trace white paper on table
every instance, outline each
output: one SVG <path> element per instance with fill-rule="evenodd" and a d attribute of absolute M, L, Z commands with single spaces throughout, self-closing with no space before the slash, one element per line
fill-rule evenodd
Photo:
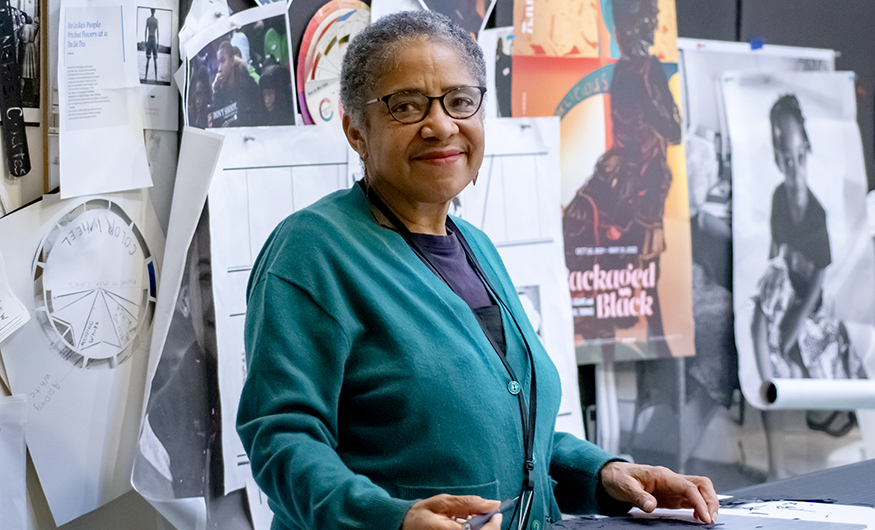
<path fill-rule="evenodd" d="M 695 518 L 691 509 L 657 509 L 650 513 L 643 512 L 634 507 L 627 517 L 610 524 L 623 528 L 638 528 L 642 526 L 658 526 L 664 528 L 686 528 L 702 526 L 706 528 L 718 527 L 724 530 L 747 530 L 751 529 L 774 530 L 866 530 L 866 524 L 840 517 L 832 517 L 807 519 L 800 517 L 778 517 L 771 513 L 761 512 L 745 512 L 733 509 L 721 508 L 715 524 L 705 525 Z M 831 512 L 833 516 L 838 515 L 840 511 Z"/>
<path fill-rule="evenodd" d="M 178 3 L 171 0 L 150 0 L 143 4 L 136 4 L 136 16 L 137 70 L 140 81 L 144 115 L 144 129 L 178 131 L 178 99 L 173 74 L 179 61 L 178 39 L 174 37 L 178 34 Z M 157 47 L 157 56 L 151 61 L 146 55 L 150 34 L 147 23 L 153 12 L 157 23 L 157 30 L 154 35 Z"/>
<path fill-rule="evenodd" d="M 17 329 L 18 329 L 30 320 L 30 314 L 20 300 L 16 298 L 11 289 L 7 278 L 6 271 L 2 255 L 0 253 L 0 344 Z"/>
<path fill-rule="evenodd" d="M 12 530 L 23 530 L 28 528 L 27 512 L 25 427 L 26 417 L 26 399 L 22 394 L 12 396 L 0 396 L 0 475 L 3 479 L 0 483 L 0 511 L 3 515 L 3 527 Z"/>
<path fill-rule="evenodd" d="M 758 369 L 751 328 L 759 282 L 769 267 L 771 211 L 772 195 L 785 178 L 775 164 L 769 112 L 779 96 L 794 93 L 798 100 L 811 149 L 807 156 L 805 183 L 825 212 L 831 262 L 825 269 L 822 284 L 823 306 L 836 326 L 843 323 L 851 346 L 859 357 L 870 379 L 856 382 L 853 387 L 872 386 L 865 393 L 871 397 L 875 384 L 875 328 L 875 298 L 859 294 L 875 292 L 875 253 L 868 233 L 865 200 L 867 188 L 862 147 L 856 119 L 856 101 L 853 72 L 779 72 L 770 74 L 749 74 L 727 73 L 723 75 L 723 92 L 730 131 L 744 131 L 732 135 L 733 221 L 732 228 L 733 246 L 744 251 L 734 253 L 733 299 L 735 314 L 735 333 L 739 359 L 739 377 L 745 398 L 757 408 L 773 408 L 761 394 L 763 378 Z M 786 405 L 792 408 L 814 409 L 823 407 L 822 395 L 809 392 Z M 830 409 L 860 407 L 862 396 L 852 397 L 845 394 L 848 401 L 844 407 L 831 400 Z M 811 380 L 798 380 L 794 384 L 816 383 Z M 822 387 L 832 382 L 815 382 Z M 781 379 L 774 379 L 780 390 Z"/>
<path fill-rule="evenodd" d="M 0 220 L 0 248 L 9 249 L 5 256 L 8 274 L 15 295 L 24 301 L 33 318 L 4 344 L 2 352 L 12 391 L 28 396 L 27 445 L 56 524 L 61 525 L 108 502 L 131 489 L 130 479 L 143 401 L 149 345 L 158 278 L 157 269 L 163 258 L 164 239 L 145 189 L 99 197 L 87 197 L 61 201 L 54 195 Z"/>
<path fill-rule="evenodd" d="M 868 506 L 861 506 L 785 500 L 786 501 L 751 502 L 746 504 L 728 507 L 721 507 L 719 514 L 753 516 L 765 516 L 778 519 L 788 519 L 792 520 L 863 524 L 871 528 L 875 519 L 875 508 Z"/>
<path fill-rule="evenodd" d="M 570 294 L 566 282 L 560 199 L 559 117 L 544 118 L 512 118 L 490 119 L 486 121 L 486 149 L 476 186 L 468 186 L 451 206 L 450 213 L 458 215 L 485 232 L 496 246 L 515 286 L 530 320 L 559 371 L 562 383 L 562 398 L 556 428 L 583 438 L 583 421 L 580 407 Z"/>
<path fill-rule="evenodd" d="M 185 127 L 183 134 L 176 180 L 165 249 L 162 275 L 158 289 L 163 295 L 157 300 L 143 403 L 148 404 L 154 375 L 161 360 L 180 290 L 188 249 L 205 203 L 208 189 L 220 153 L 223 137 L 214 133 Z M 138 452 L 132 471 L 132 485 L 143 497 L 166 517 L 195 522 L 194 526 L 201 527 L 206 524 L 206 506 L 203 498 L 193 499 L 163 499 L 153 490 L 156 480 L 149 480 L 150 474 L 155 472 L 144 463 L 152 464 L 159 459 L 155 455 L 165 450 L 155 438 L 146 420 L 148 406 L 143 409 L 140 425 Z M 187 524 L 178 528 L 189 528 L 192 524 Z M 180 403 L 180 407 L 185 407 L 185 403 Z M 168 470 L 168 475 L 172 475 L 172 470 Z M 173 489 L 168 485 L 165 489 Z"/>
<path fill-rule="evenodd" d="M 64 161 L 60 168 L 61 195 L 65 198 L 152 186 L 143 138 L 142 93 L 137 73 L 136 18 L 137 4 L 129 0 L 62 0 L 60 12 L 59 64 L 58 69 L 60 105 L 60 158 Z"/>
<path fill-rule="evenodd" d="M 243 331 L 246 308 L 245 290 L 255 258 L 272 230 L 288 215 L 309 205 L 331 192 L 348 187 L 347 172 L 347 140 L 339 129 L 321 127 L 217 128 L 225 137 L 219 164 L 210 187 L 209 198 L 213 288 L 218 348 L 223 447 L 226 493 L 246 486 L 246 477 L 250 474 L 248 460 L 236 431 L 237 409 L 246 373 Z"/>

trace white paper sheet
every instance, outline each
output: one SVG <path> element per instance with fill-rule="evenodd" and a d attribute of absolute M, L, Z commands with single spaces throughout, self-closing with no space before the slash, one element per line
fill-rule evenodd
<path fill-rule="evenodd" d="M 757 299 L 777 300 L 764 294 L 761 279 L 789 259 L 794 272 L 803 270 L 813 259 L 794 249 L 787 259 L 770 258 L 771 226 L 788 230 L 786 216 L 772 212 L 772 200 L 786 179 L 777 166 L 769 114 L 778 98 L 788 94 L 796 95 L 811 149 L 801 164 L 807 175 L 804 180 L 809 191 L 808 208 L 823 207 L 828 248 L 819 239 L 809 238 L 802 248 L 809 254 L 828 250 L 832 259 L 823 271 L 821 309 L 804 316 L 805 334 L 796 342 L 801 346 L 821 343 L 823 353 L 804 362 L 805 369 L 822 380 L 817 387 L 828 392 L 831 383 L 842 389 L 865 387 L 867 383 L 848 386 L 835 363 L 827 369 L 822 360 L 841 358 L 842 344 L 850 342 L 850 359 L 858 358 L 870 379 L 875 373 L 875 298 L 875 254 L 867 228 L 865 200 L 867 186 L 859 131 L 856 121 L 856 101 L 853 72 L 797 72 L 756 75 L 727 73 L 723 77 L 723 93 L 732 140 L 734 281 L 735 334 L 739 356 L 739 375 L 745 398 L 757 408 L 773 408 L 780 405 L 767 403 L 761 394 L 762 381 L 802 376 L 783 374 L 799 363 L 784 361 L 769 348 L 757 347 L 752 330 Z M 812 391 L 784 403 L 791 408 L 822 408 L 825 396 L 816 392 Z M 836 399 L 829 400 L 832 408 L 852 408 L 863 405 L 870 390 L 853 398 L 845 393 L 846 405 L 839 407 Z M 773 372 L 764 377 L 757 364 L 757 351 L 764 351 Z M 787 275 L 781 292 L 797 295 Z M 784 303 L 778 300 L 773 308 L 792 307 L 792 299 Z M 809 233 L 819 233 L 820 227 L 812 225 Z M 833 347 L 840 349 L 838 355 L 829 353 Z M 810 382 L 799 379 L 793 386 Z M 856 372 L 849 377 L 861 379 Z"/>
<path fill-rule="evenodd" d="M 4 344 L 2 354 L 13 392 L 28 395 L 27 443 L 55 522 L 59 526 L 108 502 L 128 491 L 143 401 L 147 361 L 158 278 L 158 264 L 162 262 L 164 240 L 145 190 L 110 195 L 61 201 L 54 195 L 0 220 L 0 248 L 9 249 L 5 256 L 10 282 L 17 297 L 24 301 L 33 318 Z"/>
<path fill-rule="evenodd" d="M 136 5 L 136 11 L 137 73 L 140 81 L 144 115 L 144 129 L 178 131 L 178 98 L 173 75 L 179 60 L 178 40 L 176 36 L 178 32 L 178 3 L 170 0 L 150 0 L 146 3 Z"/>
<path fill-rule="evenodd" d="M 226 493 L 244 487 L 249 470 L 248 460 L 236 431 L 237 408 L 246 372 L 243 338 L 243 325 L 246 311 L 245 290 L 253 263 L 264 242 L 277 224 L 290 214 L 309 205 L 329 193 L 349 186 L 347 175 L 347 141 L 339 129 L 320 127 L 273 127 L 267 128 L 219 129 L 225 137 L 219 164 L 210 189 L 209 197 L 213 282 L 218 348 Z"/>
<path fill-rule="evenodd" d="M 738 506 L 720 508 L 720 514 L 751 516 L 764 516 L 777 519 L 861 524 L 871 529 L 875 523 L 875 508 L 867 506 L 861 506 L 795 501 L 753 502 Z"/>
<path fill-rule="evenodd" d="M 20 300 L 16 298 L 11 289 L 8 281 L 5 267 L 2 255 L 0 255 L 0 344 L 17 329 L 18 329 L 30 320 L 30 314 Z"/>
<path fill-rule="evenodd" d="M 556 429 L 584 437 L 574 346 L 570 296 L 565 279 L 560 196 L 559 118 L 520 119 L 508 118 L 486 120 L 486 150 L 476 186 L 468 186 L 459 196 L 451 211 L 483 230 L 495 244 L 516 287 L 530 320 L 559 371 L 562 382 L 562 399 Z"/>
<path fill-rule="evenodd" d="M 26 456 L 25 437 L 26 399 L 24 395 L 8 396 L 0 396 L 0 475 L 3 479 L 0 483 L 0 511 L 3 515 L 3 528 L 11 530 L 24 530 L 28 528 L 26 484 Z"/>
<path fill-rule="evenodd" d="M 213 133 L 196 129 L 184 128 L 173 205 L 171 210 L 162 276 L 159 287 L 162 295 L 157 302 L 144 398 L 143 402 L 148 404 L 156 368 L 161 360 L 179 294 L 187 252 L 200 216 L 224 137 Z M 168 479 L 174 475 L 171 468 L 161 469 L 164 480 L 155 476 L 156 462 L 165 461 L 160 455 L 167 455 L 166 450 L 151 430 L 145 416 L 149 412 L 146 406 L 142 414 L 137 458 L 133 467 L 132 486 L 168 519 L 187 523 L 181 525 L 176 523 L 177 528 L 203 528 L 206 524 L 206 506 L 203 498 L 168 499 L 161 492 L 172 490 Z M 186 403 L 180 403 L 180 407 L 185 407 Z"/>
<path fill-rule="evenodd" d="M 136 3 L 126 0 L 62 0 L 60 12 L 59 64 L 58 68 L 60 107 L 60 157 L 64 162 L 60 168 L 61 193 L 64 198 L 152 186 L 143 137 L 142 108 L 143 97 L 137 74 L 136 17 Z"/>
<path fill-rule="evenodd" d="M 754 512 L 742 510 L 721 508 L 714 525 L 704 525 L 694 517 L 691 509 L 670 510 L 666 509 L 657 509 L 648 514 L 637 509 L 632 510 L 628 518 L 622 518 L 617 523 L 610 523 L 612 528 L 616 524 L 618 528 L 639 528 L 643 526 L 655 526 L 666 529 L 691 528 L 699 527 L 710 528 L 720 528 L 724 530 L 747 530 L 751 529 L 766 530 L 864 530 L 867 526 L 852 518 L 841 517 L 841 510 L 834 510 L 823 517 L 810 518 L 788 516 L 789 512 L 783 516 L 776 516 L 774 512 L 768 513 L 766 511 Z"/>
<path fill-rule="evenodd" d="M 483 29 L 478 37 L 478 43 L 483 51 L 486 64 L 487 96 L 483 104 L 485 115 L 490 118 L 505 117 L 511 117 L 511 83 L 512 65 L 513 27 Z"/>

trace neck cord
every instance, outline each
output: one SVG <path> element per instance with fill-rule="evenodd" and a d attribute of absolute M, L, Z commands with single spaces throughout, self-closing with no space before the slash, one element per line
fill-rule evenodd
<path fill-rule="evenodd" d="M 448 215 L 445 223 L 457 236 L 471 266 L 492 296 L 509 314 L 524 344 L 531 371 L 531 379 L 528 411 L 526 411 L 525 397 L 522 391 L 517 392 L 520 409 L 520 415 L 523 432 L 525 459 L 523 472 L 524 478 L 519 502 L 515 511 L 520 514 L 518 521 L 518 529 L 525 528 L 529 517 L 534 488 L 534 465 L 535 461 L 533 451 L 537 402 L 536 375 L 532 351 L 518 322 L 489 280 L 464 236 Z M 363 180 L 358 182 L 367 198 L 389 221 L 423 263 L 452 290 L 452 286 L 440 271 L 432 262 L 428 254 L 411 235 L 409 230 L 376 193 L 371 194 L 369 186 Z M 512 380 L 508 387 L 514 383 L 520 384 L 506 356 L 484 324 L 474 311 L 474 315 L 492 346 L 501 360 Z"/>

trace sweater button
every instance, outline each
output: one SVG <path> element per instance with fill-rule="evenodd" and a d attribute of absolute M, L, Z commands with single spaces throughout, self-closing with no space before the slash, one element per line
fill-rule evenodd
<path fill-rule="evenodd" d="M 516 381 L 510 381 L 507 386 L 508 391 L 512 394 L 515 395 L 519 394 L 521 390 L 521 384 Z"/>
<path fill-rule="evenodd" d="M 541 526 L 540 521 L 538 520 L 536 520 L 532 522 L 531 529 L 534 530 L 540 530 Z"/>

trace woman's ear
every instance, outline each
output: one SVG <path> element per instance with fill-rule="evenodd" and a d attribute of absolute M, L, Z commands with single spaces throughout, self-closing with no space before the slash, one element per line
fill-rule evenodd
<path fill-rule="evenodd" d="M 348 114 L 345 114 L 342 119 L 342 127 L 345 134 L 350 145 L 359 155 L 363 161 L 366 157 L 367 149 L 366 144 L 366 140 L 364 136 L 363 131 L 359 126 L 354 124 Z"/>

